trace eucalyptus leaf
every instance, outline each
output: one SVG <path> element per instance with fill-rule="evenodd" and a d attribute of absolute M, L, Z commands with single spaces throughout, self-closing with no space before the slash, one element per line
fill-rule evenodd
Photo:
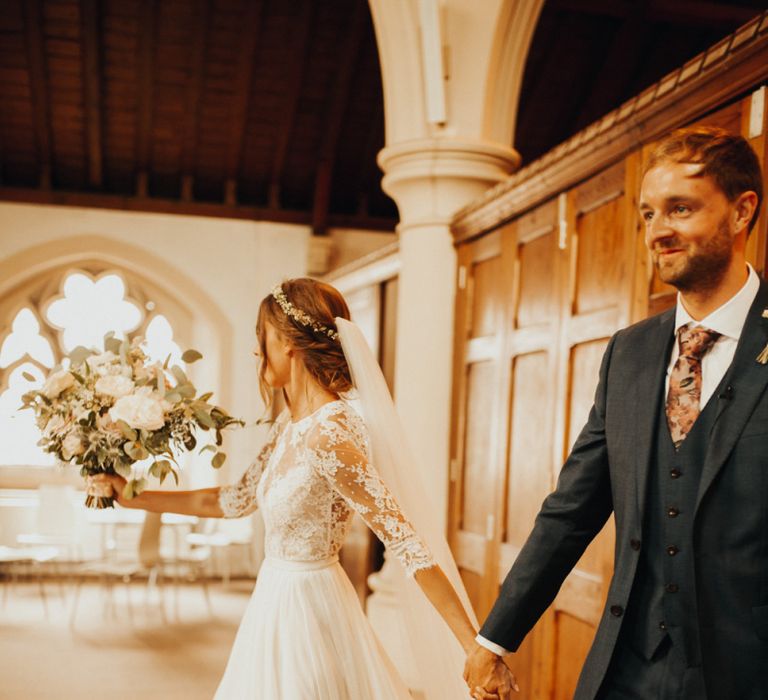
<path fill-rule="evenodd" d="M 180 366 L 174 364 L 171 368 L 171 372 L 176 379 L 178 384 L 185 384 L 189 382 L 188 378 L 186 374 Z"/>
<path fill-rule="evenodd" d="M 165 359 L 165 360 L 162 366 L 164 370 L 167 370 L 171 359 L 171 354 L 169 353 Z"/>
<path fill-rule="evenodd" d="M 165 394 L 165 398 L 168 402 L 173 404 L 177 403 L 182 400 L 182 396 L 176 389 L 172 389 Z"/>
<path fill-rule="evenodd" d="M 113 336 L 111 337 L 105 337 L 104 346 L 105 351 L 109 351 L 116 355 L 120 355 L 121 341 Z"/>
<path fill-rule="evenodd" d="M 226 459 L 226 454 L 222 452 L 217 452 L 213 457 L 211 461 L 212 466 L 216 469 L 219 469 L 224 463 Z"/>
<path fill-rule="evenodd" d="M 113 467 L 115 472 L 126 479 L 130 479 L 131 475 L 131 466 L 123 462 L 114 462 Z"/>
<path fill-rule="evenodd" d="M 83 346 L 78 346 L 69 353 L 69 358 L 72 367 L 77 366 L 81 364 L 89 357 L 94 354 L 92 350 Z"/>
<path fill-rule="evenodd" d="M 181 359 L 187 364 L 191 364 L 203 358 L 202 354 L 198 351 L 194 349 L 188 349 L 183 353 Z"/>
<path fill-rule="evenodd" d="M 196 391 L 195 387 L 190 383 L 178 385 L 175 389 L 182 397 L 190 399 L 194 398 Z"/>
<path fill-rule="evenodd" d="M 149 453 L 145 447 L 138 441 L 126 443 L 123 448 L 127 455 L 133 460 L 138 461 L 145 459 L 149 456 Z"/>
<path fill-rule="evenodd" d="M 129 440 L 136 441 L 138 435 L 136 431 L 129 426 L 124 420 L 118 420 L 117 423 L 122 435 Z"/>
<path fill-rule="evenodd" d="M 215 428 L 215 424 L 209 414 L 203 410 L 198 408 L 194 412 L 195 417 L 198 422 L 203 428 L 208 429 Z"/>
<path fill-rule="evenodd" d="M 215 445 L 207 444 L 200 449 L 199 454 L 203 454 L 204 452 L 209 451 L 216 453 L 217 449 Z"/>
<path fill-rule="evenodd" d="M 123 497 L 129 500 L 140 494 L 145 489 L 147 484 L 146 479 L 142 478 L 138 479 L 132 479 L 127 482 L 123 490 Z"/>
<path fill-rule="evenodd" d="M 198 400 L 202 402 L 206 402 L 213 396 L 213 392 L 206 392 L 200 396 Z"/>
<path fill-rule="evenodd" d="M 35 382 L 36 378 L 30 373 L 26 371 L 22 371 L 22 377 L 28 381 L 31 382 Z"/>

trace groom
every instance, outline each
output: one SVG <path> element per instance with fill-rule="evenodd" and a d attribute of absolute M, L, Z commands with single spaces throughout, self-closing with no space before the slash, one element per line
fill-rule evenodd
<path fill-rule="evenodd" d="M 664 699 L 755 700 L 768 697 L 768 364 L 768 286 L 746 262 L 745 249 L 763 194 L 759 159 L 744 139 L 717 128 L 698 127 L 676 131 L 656 147 L 643 177 L 640 200 L 646 242 L 661 279 L 679 290 L 677 307 L 618 332 L 609 343 L 603 359 L 593 409 L 562 470 L 555 492 L 548 496 L 467 661 L 465 677 L 474 697 L 507 699 L 515 682 L 500 656 L 515 650 L 557 593 L 559 587 L 613 511 L 616 522 L 615 570 L 603 614 L 576 690 L 577 700 Z"/>

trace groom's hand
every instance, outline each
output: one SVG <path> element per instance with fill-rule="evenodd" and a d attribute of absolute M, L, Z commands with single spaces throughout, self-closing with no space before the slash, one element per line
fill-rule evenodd
<path fill-rule="evenodd" d="M 504 662 L 502 658 L 479 644 L 475 644 L 473 650 L 468 654 L 463 676 L 469 688 L 471 697 L 480 700 L 510 700 L 512 689 L 519 690 L 514 676 Z"/>

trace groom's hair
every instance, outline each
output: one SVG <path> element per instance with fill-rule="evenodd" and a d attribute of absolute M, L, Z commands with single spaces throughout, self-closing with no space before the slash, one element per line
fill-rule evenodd
<path fill-rule="evenodd" d="M 341 293 L 331 285 L 309 278 L 297 278 L 284 281 L 280 286 L 285 299 L 296 313 L 288 315 L 272 292 L 262 300 L 259 310 L 256 329 L 260 349 L 261 365 L 259 373 L 261 394 L 267 405 L 271 403 L 272 391 L 265 381 L 267 362 L 265 322 L 269 322 L 300 356 L 308 372 L 328 392 L 338 394 L 348 392 L 352 387 L 350 371 L 336 332 L 335 318 L 340 317 L 349 321 L 350 313 L 347 303 Z M 329 329 L 336 337 L 328 334 Z"/>
<path fill-rule="evenodd" d="M 754 191 L 758 198 L 757 206 L 748 227 L 750 232 L 757 221 L 763 196 L 763 181 L 761 168 L 757 155 L 745 138 L 718 127 L 708 126 L 695 126 L 676 130 L 656 144 L 650 155 L 644 174 L 663 162 L 696 163 L 703 165 L 698 176 L 710 176 L 729 201 L 734 202 L 743 192 Z"/>

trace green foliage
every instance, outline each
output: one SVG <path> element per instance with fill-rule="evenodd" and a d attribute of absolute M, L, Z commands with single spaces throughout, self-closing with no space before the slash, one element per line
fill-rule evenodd
<path fill-rule="evenodd" d="M 203 357 L 199 351 L 192 349 L 187 349 L 182 355 L 181 360 L 187 364 L 191 364 L 199 360 Z"/>
<path fill-rule="evenodd" d="M 213 457 L 211 461 L 212 466 L 216 469 L 221 468 L 225 462 L 226 458 L 226 454 L 222 452 L 217 452 Z"/>
<path fill-rule="evenodd" d="M 122 495 L 125 498 L 129 500 L 137 496 L 144 491 L 147 485 L 147 479 L 141 478 L 139 479 L 131 479 L 127 481 L 123 490 Z"/>

